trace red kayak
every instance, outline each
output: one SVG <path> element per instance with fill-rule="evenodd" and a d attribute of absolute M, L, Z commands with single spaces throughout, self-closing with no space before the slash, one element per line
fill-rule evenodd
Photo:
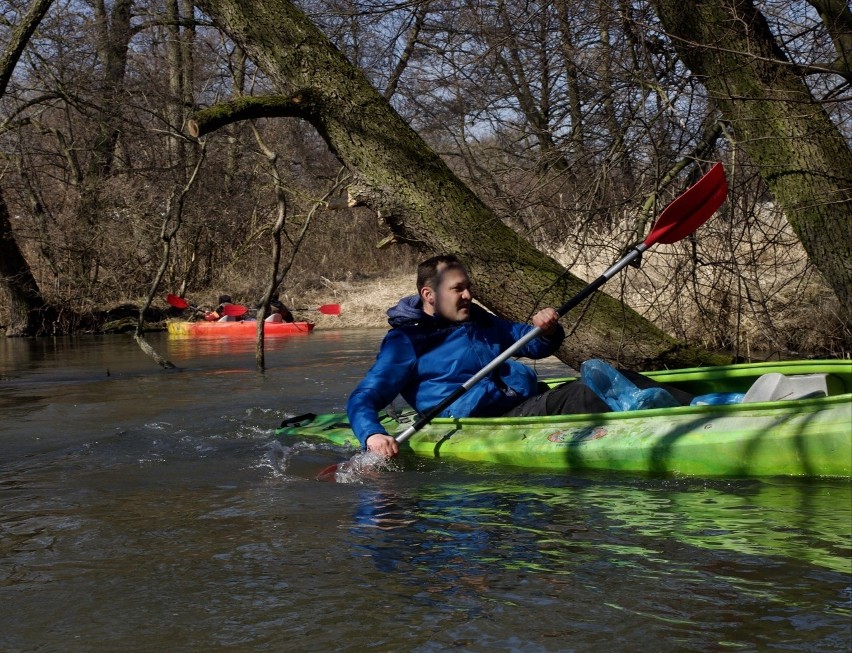
<path fill-rule="evenodd" d="M 196 321 L 192 322 L 182 321 L 168 321 L 168 331 L 170 335 L 202 337 L 219 337 L 252 338 L 256 337 L 257 327 L 256 321 L 250 320 L 246 321 Z M 308 322 L 267 322 L 264 327 L 265 337 L 289 336 L 301 334 L 309 334 L 314 328 L 314 323 Z"/>

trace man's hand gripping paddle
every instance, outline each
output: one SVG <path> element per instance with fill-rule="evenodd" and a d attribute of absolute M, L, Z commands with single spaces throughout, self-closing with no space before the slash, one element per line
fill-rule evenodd
<path fill-rule="evenodd" d="M 641 257 L 642 253 L 656 243 L 671 244 L 679 241 L 691 234 L 709 219 L 723 203 L 727 194 L 727 184 L 722 163 L 717 163 L 692 186 L 668 205 L 662 212 L 648 235 L 643 242 L 634 246 L 618 261 L 595 280 L 557 309 L 560 318 L 585 299 L 626 266 Z M 426 412 L 412 425 L 394 438 L 398 443 L 402 443 L 424 427 L 477 383 L 489 375 L 529 341 L 540 335 L 541 329 L 536 326 L 438 404 Z M 343 480 L 368 466 L 371 458 L 370 452 L 360 452 L 349 461 L 327 467 L 318 474 L 318 480 Z"/>

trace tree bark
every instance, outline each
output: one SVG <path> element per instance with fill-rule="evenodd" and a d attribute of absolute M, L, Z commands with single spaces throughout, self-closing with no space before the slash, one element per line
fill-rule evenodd
<path fill-rule="evenodd" d="M 13 72 L 24 50 L 35 31 L 52 4 L 53 0 L 36 0 L 21 21 L 13 30 L 9 41 L 0 56 L 0 98 L 4 95 Z"/>
<path fill-rule="evenodd" d="M 834 61 L 823 65 L 823 67 L 833 70 L 844 77 L 847 81 L 852 82 L 852 11 L 846 0 L 807 0 L 817 10 L 834 46 L 836 57 Z"/>
<path fill-rule="evenodd" d="M 18 245 L 13 233 L 8 209 L 0 187 L 0 280 L 8 300 L 9 312 L 9 322 L 6 326 L 6 337 L 37 335 L 44 332 L 46 324 L 56 319 L 56 311 L 46 305 L 32 272 Z"/>
<path fill-rule="evenodd" d="M 694 74 L 698 76 L 725 117 L 732 124 L 738 143 L 754 161 L 812 261 L 838 297 L 840 317 L 846 322 L 852 318 L 852 149 L 824 110 L 814 99 L 799 73 L 779 48 L 764 17 L 749 0 L 706 0 L 690 3 L 679 0 L 652 0 L 665 29 L 674 39 L 676 49 Z"/>
<path fill-rule="evenodd" d="M 198 5 L 245 51 L 269 77 L 276 91 L 290 95 L 303 109 L 302 115 L 314 126 L 354 176 L 348 192 L 352 201 L 375 208 L 393 231 L 397 239 L 429 252 L 455 252 L 465 260 L 474 281 L 477 298 L 493 311 L 513 319 L 526 320 L 541 306 L 558 306 L 586 285 L 568 273 L 555 260 L 542 254 L 505 225 L 454 174 L 367 81 L 304 14 L 286 0 L 199 0 Z M 567 339 L 559 357 L 572 364 L 593 356 L 616 359 L 625 364 L 639 366 L 696 361 L 680 348 L 680 344 L 613 298 L 600 294 L 586 308 L 582 325 Z"/>
<path fill-rule="evenodd" d="M 9 322 L 6 326 L 6 336 L 22 336 L 33 335 L 43 330 L 47 318 L 55 318 L 57 312 L 47 307 L 31 270 L 15 238 L 3 192 L 0 187 L 0 287 L 8 297 L 9 307 Z M 10 39 L 0 56 L 0 97 L 4 96 L 14 70 L 27 44 L 50 7 L 53 0 L 37 0 L 13 31 Z"/>

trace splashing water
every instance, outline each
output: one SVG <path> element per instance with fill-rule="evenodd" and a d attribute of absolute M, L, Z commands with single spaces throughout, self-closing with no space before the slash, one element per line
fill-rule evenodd
<path fill-rule="evenodd" d="M 381 472 L 396 472 L 404 470 L 402 464 L 393 459 L 388 459 L 380 454 L 368 451 L 358 452 L 346 461 L 324 467 L 317 475 L 316 468 L 298 469 L 306 466 L 295 464 L 300 457 L 310 453 L 327 455 L 331 453 L 338 455 L 351 453 L 351 448 L 347 451 L 312 443 L 297 442 L 291 446 L 285 446 L 275 440 L 268 448 L 263 463 L 272 468 L 275 473 L 284 478 L 300 478 L 313 477 L 318 480 L 354 484 L 363 483 L 368 480 L 377 478 Z"/>
<path fill-rule="evenodd" d="M 338 465 L 334 475 L 334 480 L 339 483 L 361 483 L 371 478 L 375 478 L 381 471 L 402 471 L 402 466 L 394 459 L 390 459 L 373 451 L 363 451 L 356 454 L 349 460 Z"/>

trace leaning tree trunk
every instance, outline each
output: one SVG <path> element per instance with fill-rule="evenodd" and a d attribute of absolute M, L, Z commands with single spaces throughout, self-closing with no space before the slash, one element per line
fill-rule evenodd
<path fill-rule="evenodd" d="M 9 311 L 9 322 L 6 326 L 6 336 L 34 335 L 44 330 L 45 324 L 56 317 L 56 311 L 47 307 L 31 270 L 15 238 L 4 196 L 0 188 L 0 290 L 4 291 L 8 299 Z M 0 55 L 0 98 L 4 95 L 18 61 L 38 26 L 52 4 L 52 0 L 36 0 L 13 30 L 9 39 Z"/>
<path fill-rule="evenodd" d="M 674 45 L 692 72 L 700 78 L 724 116 L 733 126 L 738 143 L 759 166 L 761 173 L 813 263 L 820 271 L 839 299 L 841 316 L 848 321 L 852 315 L 852 153 L 848 143 L 821 106 L 814 99 L 800 74 L 778 47 L 764 17 L 749 0 L 705 0 L 694 2 L 679 0 L 651 0 L 665 28 L 675 38 Z"/>
<path fill-rule="evenodd" d="M 297 116 L 310 121 L 354 176 L 349 191 L 351 201 L 376 209 L 398 239 L 430 252 L 453 252 L 465 259 L 474 280 L 477 298 L 497 313 L 517 320 L 527 320 L 537 307 L 558 305 L 586 285 L 502 223 L 399 116 L 388 103 L 302 12 L 285 0 L 198 0 L 198 4 L 262 69 L 283 96 L 260 101 L 242 98 L 227 106 L 216 107 L 195 117 L 196 134 L 204 133 L 235 120 L 261 116 Z M 616 300 L 601 294 L 585 312 L 582 325 L 568 338 L 559 355 L 572 365 L 592 355 L 616 359 L 628 365 L 694 362 L 677 342 Z"/>
<path fill-rule="evenodd" d="M 17 243 L 12 230 L 8 208 L 0 188 L 0 282 L 0 288 L 5 292 L 9 309 L 9 321 L 6 327 L 6 337 L 29 336 L 45 333 L 48 325 L 56 320 L 56 311 L 48 306 L 42 296 L 37 283 Z"/>

